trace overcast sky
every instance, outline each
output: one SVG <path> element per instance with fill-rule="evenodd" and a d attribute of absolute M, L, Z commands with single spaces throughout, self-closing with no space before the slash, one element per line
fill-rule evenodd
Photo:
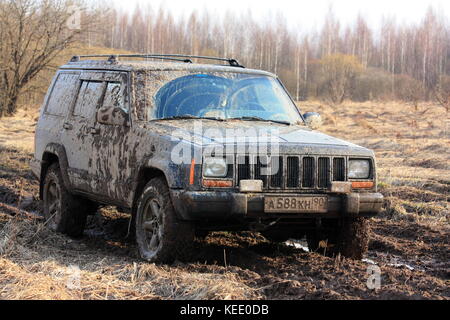
<path fill-rule="evenodd" d="M 344 23 L 351 21 L 360 13 L 367 17 L 370 24 L 376 24 L 380 22 L 383 16 L 389 16 L 396 15 L 398 23 L 407 22 L 419 22 L 430 5 L 442 12 L 446 13 L 450 12 L 450 0 L 220 0 L 114 0 L 117 5 L 124 8 L 134 8 L 136 3 L 144 4 L 149 3 L 155 8 L 159 7 L 162 3 L 165 8 L 172 10 L 174 15 L 187 15 L 194 9 L 201 9 L 206 8 L 213 12 L 220 13 L 228 10 L 236 12 L 246 12 L 249 8 L 256 18 L 261 18 L 265 17 L 270 13 L 274 13 L 280 11 L 287 19 L 288 24 L 292 26 L 300 26 L 310 28 L 318 27 L 323 23 L 323 19 L 331 4 L 335 13 L 341 20 Z"/>

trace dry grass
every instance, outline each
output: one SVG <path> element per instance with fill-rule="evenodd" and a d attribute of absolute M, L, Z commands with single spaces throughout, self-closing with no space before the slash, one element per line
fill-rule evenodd
<path fill-rule="evenodd" d="M 8 147 L 11 147 L 31 153 L 34 148 L 34 135 L 37 119 L 38 117 L 37 106 L 29 106 L 26 108 L 21 108 L 17 113 L 17 114 L 11 117 L 5 117 L 0 122 L 0 145 Z"/>
<path fill-rule="evenodd" d="M 268 297 L 321 298 L 378 298 L 377 293 L 369 293 L 365 288 L 365 263 L 346 261 L 343 269 L 335 270 L 333 260 L 315 255 L 301 254 L 288 248 L 270 247 L 253 238 L 243 248 L 239 238 L 223 235 L 202 245 L 199 256 L 190 263 L 177 263 L 171 266 L 158 266 L 141 262 L 137 257 L 135 246 L 111 235 L 116 231 L 96 235 L 96 229 L 90 230 L 82 240 L 74 240 L 47 230 L 38 218 L 28 213 L 38 212 L 37 185 L 28 173 L 28 163 L 33 147 L 33 135 L 38 108 L 21 110 L 15 117 L 0 119 L 0 299 L 259 299 Z M 300 103 L 302 111 L 320 111 L 325 119 L 324 132 L 376 150 L 379 164 L 379 188 L 387 198 L 383 219 L 411 223 L 437 235 L 432 239 L 433 252 L 439 248 L 442 261 L 448 260 L 445 255 L 448 247 L 448 228 L 449 156 L 448 115 L 441 109 L 426 104 L 417 111 L 401 103 L 350 103 L 334 108 L 316 102 Z M 423 280 L 423 275 L 384 266 L 382 272 L 391 272 L 386 280 L 390 283 L 384 297 L 403 297 L 407 290 L 420 297 L 445 295 L 445 280 L 438 278 Z M 403 250 L 401 246 L 406 241 L 389 234 L 381 219 L 377 224 L 379 231 L 372 246 L 384 252 L 391 249 L 397 254 Z M 113 228 L 122 222 L 117 217 L 111 218 L 109 210 L 102 210 L 99 219 L 109 219 L 107 224 L 102 220 L 95 224 Z M 30 194 L 33 202 L 24 212 L 17 209 Z M 79 267 L 79 282 L 75 276 L 78 272 L 73 266 Z M 225 249 L 233 254 L 225 256 Z M 417 243 L 413 239 L 407 246 Z"/>
<path fill-rule="evenodd" d="M 450 152 L 450 118 L 443 108 L 426 102 L 416 109 L 400 102 L 380 103 L 369 102 L 363 103 L 346 103 L 340 106 L 333 107 L 316 102 L 298 103 L 303 111 L 318 111 L 323 114 L 325 125 L 321 130 L 329 134 L 372 149 L 376 152 L 379 168 L 379 188 L 386 197 L 386 205 L 385 216 L 394 219 L 402 219 L 440 223 L 449 221 L 448 198 L 450 187 Z"/>
<path fill-rule="evenodd" d="M 17 216 L 13 218 L 0 214 L 0 298 L 5 299 L 150 299 L 192 299 L 196 300 L 213 299 L 227 300 L 234 299 L 253 299 L 258 297 L 257 292 L 241 283 L 238 276 L 232 273 L 202 273 L 145 263 L 131 262 L 126 258 L 112 258 L 92 250 L 77 255 L 64 253 L 67 248 L 77 245 L 76 241 L 50 231 L 38 220 L 29 217 Z"/>

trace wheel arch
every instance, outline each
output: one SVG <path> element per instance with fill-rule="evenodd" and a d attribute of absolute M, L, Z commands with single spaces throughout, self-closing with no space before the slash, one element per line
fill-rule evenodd
<path fill-rule="evenodd" d="M 166 175 L 162 169 L 154 167 L 147 166 L 143 167 L 139 170 L 135 184 L 133 201 L 132 208 L 132 214 L 134 215 L 136 211 L 137 202 L 143 190 L 147 184 L 150 180 L 159 177 L 163 178 L 168 184 L 168 180 Z"/>
<path fill-rule="evenodd" d="M 41 199 L 43 199 L 43 186 L 46 174 L 48 169 L 52 164 L 57 163 L 59 164 L 64 184 L 67 189 L 70 189 L 70 182 L 67 171 L 68 167 L 68 162 L 66 152 L 64 147 L 58 144 L 50 143 L 45 149 L 43 153 L 41 164 L 40 183 L 39 194 Z"/>

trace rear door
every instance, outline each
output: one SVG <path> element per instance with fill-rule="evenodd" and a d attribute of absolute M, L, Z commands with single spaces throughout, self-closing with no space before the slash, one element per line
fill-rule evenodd
<path fill-rule="evenodd" d="M 92 166 L 92 147 L 94 135 L 96 134 L 94 129 L 95 123 L 95 114 L 98 106 L 102 101 L 105 85 L 102 72 L 86 72 L 81 74 L 79 84 L 77 97 L 73 106 L 66 119 L 61 137 L 62 142 L 65 147 L 67 155 L 69 168 L 69 177 L 73 186 L 78 190 L 94 193 L 97 193 L 96 180 L 92 175 L 89 168 Z"/>

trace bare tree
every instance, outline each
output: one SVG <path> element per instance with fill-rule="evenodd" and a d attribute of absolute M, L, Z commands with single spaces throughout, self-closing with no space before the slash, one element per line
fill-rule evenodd
<path fill-rule="evenodd" d="M 334 104 L 341 104 L 351 93 L 353 84 L 357 75 L 362 71 L 363 67 L 356 57 L 349 55 L 336 54 L 324 57 L 321 61 L 324 82 L 323 83 L 323 90 L 327 99 Z"/>
<path fill-rule="evenodd" d="M 396 98 L 409 104 L 414 107 L 415 111 L 418 111 L 420 101 L 423 100 L 425 88 L 422 82 L 411 77 L 406 75 L 397 75 L 395 79 L 396 83 Z"/>
<path fill-rule="evenodd" d="M 67 9 L 73 0 L 0 0 L 0 115 L 14 112 L 19 94 L 31 90 L 36 91 L 33 85 L 48 86 L 50 72 L 40 72 L 62 50 L 76 40 L 79 47 L 88 46 L 103 47 L 139 52 L 160 52 L 225 56 L 238 58 L 245 66 L 267 70 L 278 74 L 295 97 L 302 100 L 312 97 L 329 99 L 331 92 L 336 104 L 345 97 L 356 98 L 351 93 L 353 81 L 357 91 L 363 85 L 370 94 L 358 95 L 364 99 L 386 99 L 400 97 L 408 101 L 430 100 L 445 101 L 445 87 L 441 79 L 450 73 L 448 62 L 450 55 L 450 32 L 448 19 L 441 12 L 431 9 L 426 12 L 421 23 L 399 24 L 393 15 L 382 20 L 379 29 L 370 26 L 361 14 L 351 23 L 341 24 L 330 7 L 322 26 L 311 30 L 292 29 L 285 21 L 285 16 L 276 12 L 268 15 L 263 20 L 255 19 L 250 12 L 236 13 L 229 11 L 220 16 L 207 10 L 195 10 L 190 14 L 176 17 L 165 7 L 137 6 L 135 10 L 109 9 L 110 4 L 106 2 L 90 2 L 85 15 L 95 16 L 95 25 L 82 26 L 82 30 L 71 30 L 64 24 L 69 16 Z M 343 82 L 341 64 L 322 64 L 332 56 L 338 56 L 355 56 L 364 69 L 364 84 L 352 80 L 352 75 Z M 418 90 L 414 79 L 420 82 L 422 90 Z M 325 72 L 326 68 L 330 68 L 331 74 Z M 93 20 L 83 18 L 82 22 Z M 414 83 L 410 88 L 406 83 Z M 46 81 L 40 81 L 41 75 Z"/>
<path fill-rule="evenodd" d="M 436 100 L 441 106 L 445 108 L 447 112 L 449 111 L 450 107 L 450 77 L 442 75 L 443 76 L 440 76 L 437 84 L 435 88 L 434 89 L 434 96 Z"/>
<path fill-rule="evenodd" d="M 76 25 L 70 25 L 74 12 L 74 2 L 65 0 L 0 0 L 0 76 L 1 80 L 0 93 L 0 116 L 13 114 L 16 110 L 19 96 L 30 81 L 37 76 L 39 72 L 46 68 L 59 53 L 76 41 L 78 35 L 84 32 L 82 28 L 78 29 Z"/>

